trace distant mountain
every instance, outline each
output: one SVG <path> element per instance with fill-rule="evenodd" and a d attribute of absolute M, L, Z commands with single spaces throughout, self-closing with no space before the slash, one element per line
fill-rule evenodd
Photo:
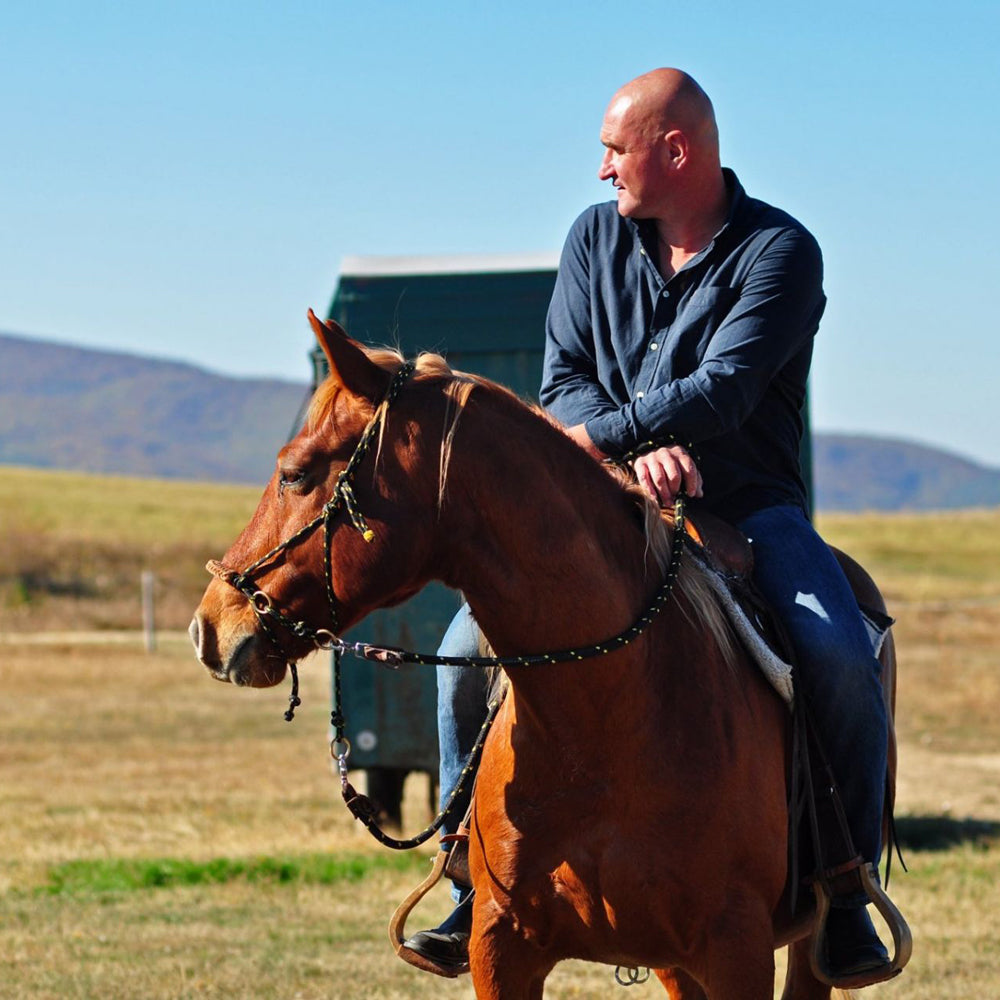
<path fill-rule="evenodd" d="M 911 442 L 856 435 L 832 434 L 814 434 L 814 479 L 817 509 L 834 511 L 949 509 L 1000 505 L 1000 470 L 988 468 L 945 451 Z"/>
<path fill-rule="evenodd" d="M 235 378 L 211 373 L 187 364 L 0 334 L 0 463 L 141 476 L 262 484 L 271 474 L 276 453 L 288 436 L 309 390 L 306 382 Z M 918 510 L 1000 505 L 1000 470 L 986 468 L 947 452 L 913 443 L 872 437 L 816 433 L 814 437 L 814 467 L 817 507 L 823 510 Z"/>
<path fill-rule="evenodd" d="M 0 463 L 128 475 L 264 484 L 271 474 L 276 453 L 287 438 L 307 391 L 306 382 L 234 378 L 213 374 L 190 365 L 120 353 L 95 350 L 0 334 Z"/>

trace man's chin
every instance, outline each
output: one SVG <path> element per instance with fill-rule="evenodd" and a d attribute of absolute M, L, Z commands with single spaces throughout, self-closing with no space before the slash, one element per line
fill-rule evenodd
<path fill-rule="evenodd" d="M 656 218 L 652 214 L 643 211 L 636 206 L 625 206 L 618 204 L 618 212 L 621 217 L 630 219 L 636 222 Z"/>
<path fill-rule="evenodd" d="M 642 207 L 633 199 L 619 191 L 617 202 L 617 209 L 620 216 L 636 220 L 651 218 L 652 216 L 649 212 L 643 211 Z"/>

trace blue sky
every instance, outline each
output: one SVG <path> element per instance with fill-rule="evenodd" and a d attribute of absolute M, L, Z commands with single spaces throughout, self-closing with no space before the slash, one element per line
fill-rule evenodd
<path fill-rule="evenodd" d="M 622 2 L 399 3 L 55 3 L 5 4 L 0 15 L 0 331 L 179 359 L 230 374 L 307 378 L 307 307 L 327 308 L 344 255 L 557 251 L 575 215 L 610 192 L 597 181 L 599 123 L 609 96 L 624 81 L 657 65 L 678 65 L 694 74 L 715 101 L 725 161 L 751 193 L 787 209 L 813 230 L 825 251 L 829 303 L 813 363 L 813 420 L 816 428 L 891 435 L 940 445 L 1000 467 L 1000 358 L 993 297 L 1000 280 L 998 169 L 1000 165 L 1000 4 L 994 0 L 831 4 Z"/>

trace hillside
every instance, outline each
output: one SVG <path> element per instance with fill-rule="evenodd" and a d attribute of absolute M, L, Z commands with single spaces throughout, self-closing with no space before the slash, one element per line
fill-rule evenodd
<path fill-rule="evenodd" d="M 270 475 L 276 452 L 287 438 L 306 395 L 307 358 L 303 358 L 303 383 L 261 379 L 239 379 L 211 373 L 191 365 L 120 353 L 77 348 L 39 340 L 0 334 L 0 464 L 174 479 L 260 484 Z M 1000 505 L 1000 470 L 987 468 L 947 452 L 914 443 L 870 437 L 817 433 L 813 441 L 817 506 L 821 510 L 921 510 Z"/>
<path fill-rule="evenodd" d="M 0 334 L 0 464 L 117 474 L 260 484 L 269 477 L 277 450 L 285 441 L 307 392 L 306 383 L 223 377 L 186 364 L 118 353 L 86 349 Z"/>
<path fill-rule="evenodd" d="M 814 442 L 816 508 L 831 511 L 952 509 L 1000 505 L 1000 470 L 985 467 L 951 453 L 912 442 L 855 435 L 815 434 Z"/>

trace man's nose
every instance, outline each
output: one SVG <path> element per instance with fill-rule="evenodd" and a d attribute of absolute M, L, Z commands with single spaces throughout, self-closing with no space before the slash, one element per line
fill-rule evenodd
<path fill-rule="evenodd" d="M 615 174 L 612 164 L 612 154 L 610 150 L 607 150 L 602 159 L 598 172 L 598 176 L 600 180 L 607 180 L 612 178 Z"/>

